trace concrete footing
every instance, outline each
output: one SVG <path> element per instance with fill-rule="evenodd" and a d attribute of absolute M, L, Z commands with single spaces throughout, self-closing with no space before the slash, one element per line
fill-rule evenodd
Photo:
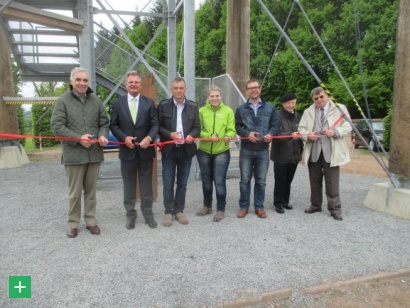
<path fill-rule="evenodd" d="M 371 209 L 378 211 L 383 212 L 402 218 L 410 220 L 410 189 L 404 188 L 398 188 L 396 189 L 392 188 L 390 183 L 377 183 L 372 186 L 364 201 L 363 205 Z"/>
<path fill-rule="evenodd" d="M 11 168 L 19 167 L 25 164 L 29 163 L 29 159 L 24 149 L 21 145 L 17 145 L 15 146 L 4 146 L 0 147 L 0 169 Z"/>

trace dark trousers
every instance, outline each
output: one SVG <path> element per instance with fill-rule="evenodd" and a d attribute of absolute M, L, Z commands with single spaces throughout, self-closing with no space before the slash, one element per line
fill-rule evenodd
<path fill-rule="evenodd" d="M 325 191 L 327 200 L 327 204 L 328 210 L 332 213 L 341 215 L 341 204 L 339 192 L 340 167 L 330 167 L 330 163 L 327 163 L 324 158 L 322 153 L 321 153 L 317 162 L 309 162 L 308 165 L 310 183 L 311 191 L 311 208 L 321 208 L 323 200 L 323 176 L 325 180 Z"/>
<path fill-rule="evenodd" d="M 280 163 L 274 162 L 274 177 L 275 181 L 274 190 L 274 205 L 281 207 L 285 205 L 289 204 L 291 186 L 298 164 L 299 163 Z"/>
<path fill-rule="evenodd" d="M 186 152 L 185 145 L 174 146 L 169 156 L 162 156 L 163 193 L 164 204 L 165 210 L 165 214 L 175 214 L 175 215 L 184 211 L 187 186 L 191 165 L 191 159 L 188 158 Z M 175 176 L 176 178 L 176 188 L 174 192 L 175 182 Z"/>
<path fill-rule="evenodd" d="M 141 204 L 141 212 L 145 219 L 146 220 L 154 218 L 152 209 L 153 205 L 152 178 L 152 159 L 144 160 L 140 159 L 138 155 L 132 160 L 121 160 L 121 172 L 123 180 L 124 196 L 124 201 L 123 203 L 126 210 L 126 217 L 131 220 L 135 220 L 137 216 L 137 213 L 135 209 L 136 197 L 136 191 L 137 171 L 140 186 Z"/>

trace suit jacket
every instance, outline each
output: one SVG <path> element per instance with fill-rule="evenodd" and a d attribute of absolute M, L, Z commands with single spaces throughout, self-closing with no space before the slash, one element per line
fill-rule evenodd
<path fill-rule="evenodd" d="M 331 146 L 330 167 L 340 166 L 350 161 L 349 150 L 344 138 L 351 133 L 352 128 L 349 122 L 344 118 L 333 128 L 337 133 L 337 137 L 330 138 Z M 299 123 L 298 131 L 302 134 L 301 140 L 305 141 L 305 146 L 302 155 L 302 163 L 307 165 L 310 159 L 313 143 L 313 142 L 308 139 L 307 134 L 314 131 L 316 111 L 315 104 L 312 104 L 309 108 L 305 110 Z M 342 114 L 332 101 L 330 101 L 330 109 L 327 115 L 327 123 L 328 127 L 332 127 Z M 350 116 L 345 106 L 339 103 L 339 105 L 345 115 L 350 118 Z"/>
<path fill-rule="evenodd" d="M 137 115 L 137 119 L 135 125 L 133 122 L 128 104 L 127 95 L 125 95 L 113 101 L 110 111 L 110 129 L 115 137 L 121 142 L 124 142 L 127 136 L 137 137 L 137 142 L 142 141 L 147 136 L 151 137 L 151 141 L 155 141 L 158 131 L 159 126 L 157 113 L 154 102 L 152 99 L 140 95 Z M 130 149 L 124 145 L 119 145 L 119 158 L 122 160 L 131 160 L 135 159 L 137 151 L 141 159 L 150 159 L 155 157 L 155 150 L 153 146 L 143 149 L 137 146 L 135 149 Z"/>
<path fill-rule="evenodd" d="M 173 97 L 172 98 L 161 101 L 158 106 L 159 128 L 160 142 L 171 141 L 170 134 L 176 131 L 177 111 Z M 194 138 L 199 137 L 200 129 L 199 108 L 195 102 L 185 99 L 185 106 L 182 113 L 183 132 L 185 137 L 189 135 Z M 186 153 L 188 158 L 194 157 L 196 153 L 196 143 L 185 144 Z M 174 144 L 164 145 L 162 151 L 162 155 L 169 156 L 173 148 Z"/>

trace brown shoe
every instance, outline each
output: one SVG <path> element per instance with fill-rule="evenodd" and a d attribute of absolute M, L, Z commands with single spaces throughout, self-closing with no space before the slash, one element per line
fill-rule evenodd
<path fill-rule="evenodd" d="M 306 208 L 304 212 L 308 214 L 311 214 L 316 212 L 320 212 L 323 211 L 319 208 L 315 208 L 311 207 L 307 209 Z"/>
<path fill-rule="evenodd" d="M 237 217 L 239 218 L 243 218 L 248 214 L 248 210 L 244 209 L 242 209 L 238 212 Z"/>
<path fill-rule="evenodd" d="M 70 238 L 75 238 L 78 234 L 78 229 L 76 228 L 68 228 L 67 232 L 67 236 Z"/>
<path fill-rule="evenodd" d="M 90 231 L 91 234 L 95 235 L 99 235 L 100 233 L 100 228 L 96 225 L 94 226 L 86 226 L 86 229 Z"/>
<path fill-rule="evenodd" d="M 172 226 L 173 222 L 173 215 L 171 214 L 166 214 L 163 219 L 163 225 L 167 227 L 168 227 Z"/>
<path fill-rule="evenodd" d="M 264 210 L 262 209 L 257 210 L 255 211 L 256 215 L 260 218 L 266 218 L 267 216 Z"/>
<path fill-rule="evenodd" d="M 213 221 L 215 222 L 219 222 L 223 219 L 224 219 L 225 216 L 223 211 L 217 211 L 217 212 L 214 217 Z"/>
<path fill-rule="evenodd" d="M 175 215 L 176 220 L 181 224 L 185 225 L 189 224 L 189 220 L 187 218 L 184 213 L 180 212 Z"/>
<path fill-rule="evenodd" d="M 210 207 L 203 206 L 205 207 L 202 208 L 198 211 L 196 213 L 197 216 L 204 216 L 212 213 L 212 208 Z"/>
<path fill-rule="evenodd" d="M 340 215 L 342 214 L 339 214 L 331 213 L 331 215 L 335 220 L 342 221 L 343 219 L 344 218 Z"/>

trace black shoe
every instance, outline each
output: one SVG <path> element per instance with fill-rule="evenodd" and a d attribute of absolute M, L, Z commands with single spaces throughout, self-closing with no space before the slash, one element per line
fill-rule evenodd
<path fill-rule="evenodd" d="M 275 205 L 276 212 L 282 214 L 285 212 L 282 206 L 280 205 L 276 206 Z"/>
<path fill-rule="evenodd" d="M 283 207 L 284 209 L 291 210 L 293 209 L 293 206 L 290 204 L 284 204 Z"/>
<path fill-rule="evenodd" d="M 157 228 L 157 224 L 153 218 L 149 219 L 144 222 L 149 225 L 148 226 L 152 229 Z"/>
<path fill-rule="evenodd" d="M 128 219 L 126 224 L 126 228 L 129 230 L 134 229 L 135 227 L 135 219 Z"/>
<path fill-rule="evenodd" d="M 340 215 L 342 214 L 339 214 L 331 213 L 331 215 L 335 220 L 342 221 L 343 219 L 344 218 Z"/>

